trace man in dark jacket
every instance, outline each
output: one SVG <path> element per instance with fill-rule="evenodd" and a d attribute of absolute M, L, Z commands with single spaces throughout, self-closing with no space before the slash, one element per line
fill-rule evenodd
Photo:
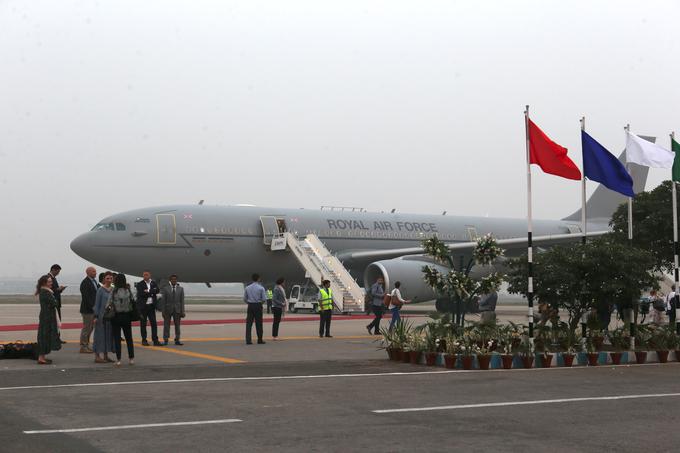
<path fill-rule="evenodd" d="M 54 297 L 57 303 L 57 310 L 60 320 L 62 319 L 61 310 L 61 294 L 65 288 L 65 286 L 60 286 L 56 278 L 59 274 L 61 270 L 61 265 L 57 264 L 52 265 L 48 274 L 52 279 L 52 289 Z"/>
<path fill-rule="evenodd" d="M 159 288 L 156 282 L 151 279 L 151 275 L 149 271 L 143 271 L 143 280 L 136 284 L 136 294 L 137 305 L 140 315 L 140 330 L 142 338 L 142 345 L 149 346 L 147 339 L 147 331 L 146 327 L 147 319 L 150 324 L 153 344 L 155 346 L 162 346 L 158 338 L 156 317 L 157 295 L 159 292 Z"/>
<path fill-rule="evenodd" d="M 83 322 L 83 326 L 81 330 L 80 341 L 80 353 L 93 353 L 93 350 L 89 347 L 90 339 L 94 325 L 93 321 L 94 315 L 93 311 L 95 303 L 96 295 L 98 289 L 100 285 L 96 278 L 97 274 L 95 267 L 88 267 L 86 270 L 86 276 L 82 281 L 80 285 L 81 300 L 80 311 Z"/>

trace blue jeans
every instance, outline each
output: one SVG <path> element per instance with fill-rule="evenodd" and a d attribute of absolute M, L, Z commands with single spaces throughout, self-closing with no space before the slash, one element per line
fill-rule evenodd
<path fill-rule="evenodd" d="M 389 330 L 392 330 L 395 324 L 401 320 L 399 311 L 401 310 L 397 307 L 395 307 L 391 309 L 392 313 L 392 318 L 389 326 Z"/>

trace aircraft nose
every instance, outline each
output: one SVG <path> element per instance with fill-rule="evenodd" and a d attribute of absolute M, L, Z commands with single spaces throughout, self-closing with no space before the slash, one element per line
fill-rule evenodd
<path fill-rule="evenodd" d="M 91 245 L 91 241 L 88 232 L 80 235 L 73 240 L 70 245 L 71 250 L 79 256 L 86 259 L 85 254 L 86 256 L 88 249 L 89 251 Z"/>

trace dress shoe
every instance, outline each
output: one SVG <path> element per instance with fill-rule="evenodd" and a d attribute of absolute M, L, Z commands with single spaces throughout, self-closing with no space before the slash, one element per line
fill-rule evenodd
<path fill-rule="evenodd" d="M 325 335 L 326 338 L 333 338 L 333 336 L 331 335 Z"/>
<path fill-rule="evenodd" d="M 368 332 L 369 335 L 372 335 L 373 334 L 371 328 L 368 326 L 366 326 L 366 328 Z"/>
<path fill-rule="evenodd" d="M 176 340 L 174 343 L 175 345 L 182 346 L 185 344 L 181 342 L 182 341 Z"/>
<path fill-rule="evenodd" d="M 164 344 L 158 341 L 154 341 L 153 344 L 153 346 L 164 346 Z M 165 344 L 167 344 L 166 342 Z"/>
<path fill-rule="evenodd" d="M 163 345 L 164 346 L 168 345 L 168 340 L 164 340 Z"/>
<path fill-rule="evenodd" d="M 266 344 L 266 342 L 262 340 L 258 340 L 257 344 Z"/>
<path fill-rule="evenodd" d="M 145 346 L 150 346 L 150 345 L 147 340 L 142 340 L 142 345 Z"/>
<path fill-rule="evenodd" d="M 248 345 L 252 345 L 252 342 L 251 341 L 247 341 L 246 344 Z"/>

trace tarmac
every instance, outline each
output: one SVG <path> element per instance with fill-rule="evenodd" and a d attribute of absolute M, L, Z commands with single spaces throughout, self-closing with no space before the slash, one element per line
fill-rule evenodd
<path fill-rule="evenodd" d="M 472 451 L 677 451 L 680 394 L 679 363 L 521 370 L 460 371 L 391 362 L 364 328 L 369 319 L 363 316 L 335 317 L 332 326 L 333 338 L 318 338 L 318 316 L 311 314 L 287 314 L 281 326 L 282 341 L 270 341 L 271 323 L 265 323 L 265 345 L 244 345 L 243 306 L 191 305 L 183 332 L 184 346 L 145 347 L 135 343 L 136 365 L 128 366 L 125 351 L 122 367 L 94 364 L 92 355 L 78 353 L 77 305 L 64 305 L 63 336 L 67 341 L 62 350 L 49 354 L 54 364 L 42 367 L 29 360 L 0 360 L 0 452 L 129 452 L 146 451 L 350 452 L 449 451 L 461 449 Z M 0 341 L 33 341 L 38 310 L 33 305 L 0 305 Z M 501 318 L 522 320 L 525 308 L 499 306 Z M 411 307 L 410 320 L 420 324 L 425 317 L 423 308 Z M 139 329 L 134 327 L 135 340 L 139 340 Z"/>

